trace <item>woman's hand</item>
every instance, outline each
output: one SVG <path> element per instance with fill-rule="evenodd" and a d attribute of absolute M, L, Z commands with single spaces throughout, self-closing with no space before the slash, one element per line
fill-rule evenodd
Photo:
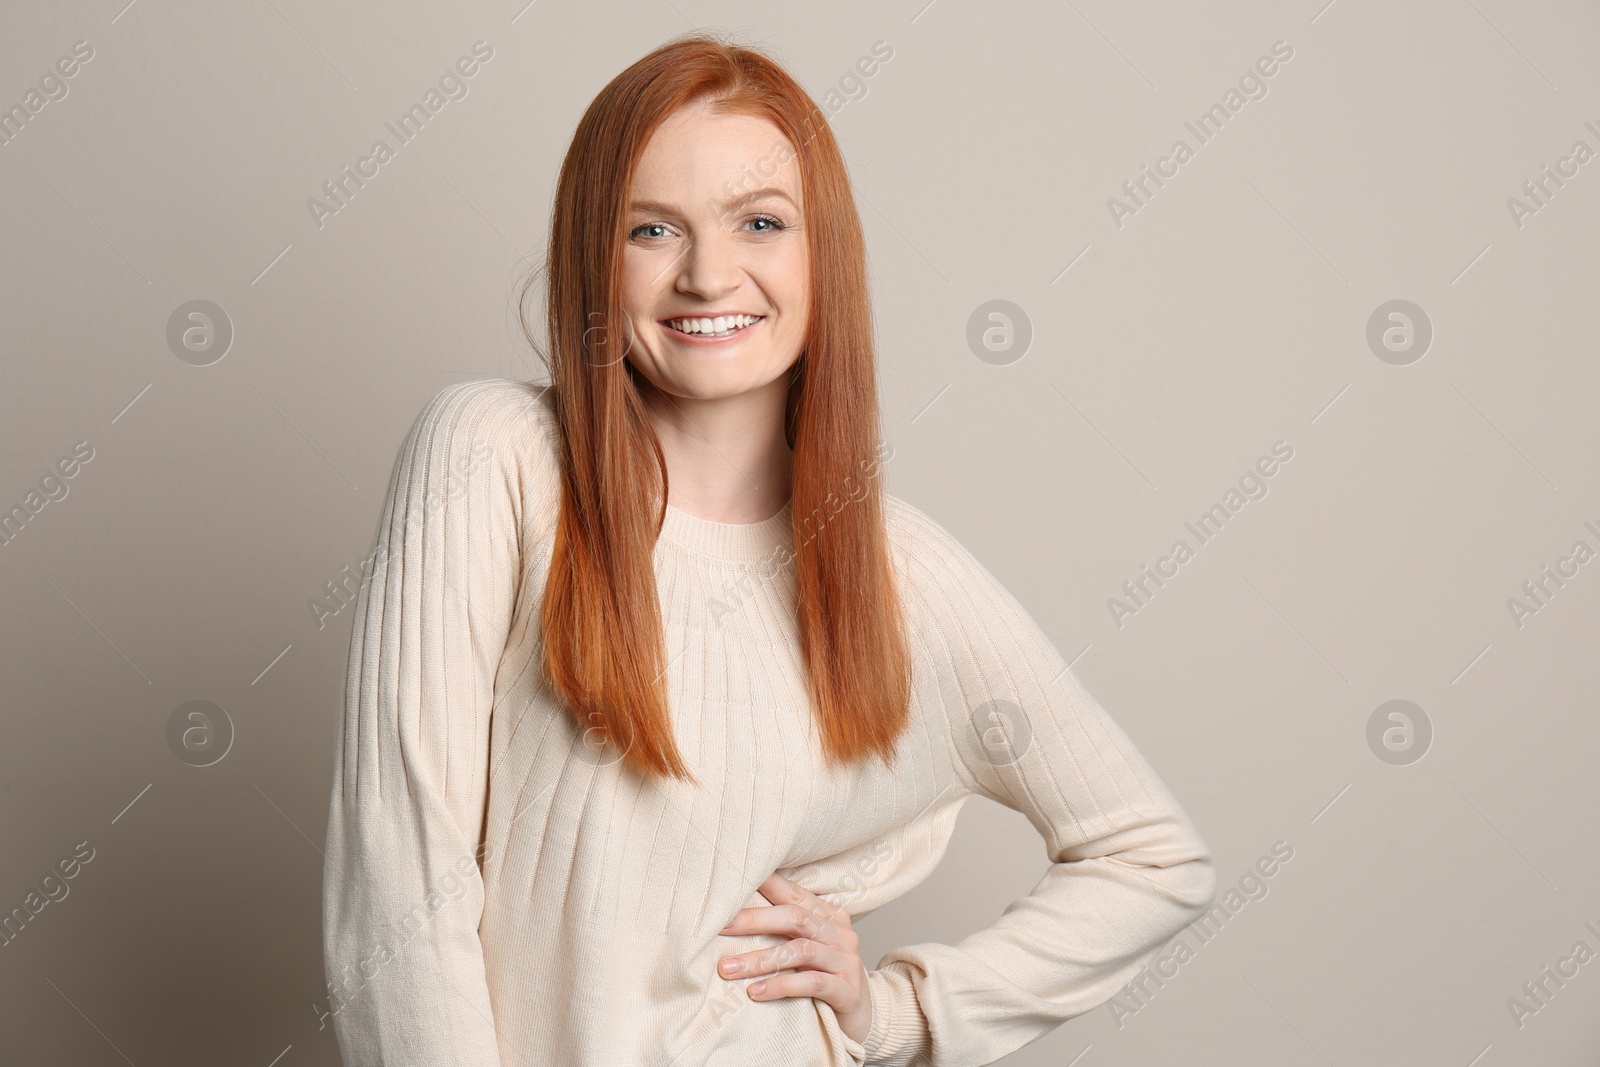
<path fill-rule="evenodd" d="M 748 986 L 750 998 L 761 1001 L 800 996 L 823 1000 L 832 1006 L 843 1033 L 864 1044 L 872 1023 L 872 1007 L 866 972 L 859 954 L 859 941 L 845 909 L 824 900 L 793 881 L 774 872 L 757 890 L 775 906 L 742 908 L 720 933 L 730 936 L 763 933 L 790 935 L 788 943 L 721 959 L 718 972 L 726 979 L 744 978 L 797 967 L 800 972 L 777 975 Z"/>

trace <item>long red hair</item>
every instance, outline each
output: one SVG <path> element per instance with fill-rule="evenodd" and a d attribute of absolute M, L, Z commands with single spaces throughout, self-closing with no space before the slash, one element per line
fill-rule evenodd
<path fill-rule="evenodd" d="M 863 236 L 843 159 L 822 111 L 783 68 L 764 54 L 696 32 L 673 39 L 624 70 L 597 95 L 579 122 L 559 173 L 546 260 L 548 352 L 540 352 L 550 372 L 561 447 L 562 493 L 542 611 L 544 673 L 568 705 L 585 740 L 616 744 L 639 774 L 696 780 L 683 762 L 672 731 L 664 676 L 666 660 L 652 552 L 666 514 L 666 465 L 626 352 L 629 331 L 606 326 L 629 321 L 619 300 L 626 206 L 638 162 L 651 135 L 664 119 L 685 104 L 709 99 L 719 111 L 766 118 L 784 134 L 798 159 L 810 262 L 810 310 L 806 346 L 791 376 L 784 431 L 793 454 L 791 489 L 798 624 L 810 700 L 827 760 L 838 765 L 877 755 L 889 764 L 908 716 L 910 681 L 906 632 L 887 544 L 880 479 L 862 473 L 876 468 L 879 431 L 872 324 Z M 540 347 L 522 316 L 522 326 L 536 352 Z"/>

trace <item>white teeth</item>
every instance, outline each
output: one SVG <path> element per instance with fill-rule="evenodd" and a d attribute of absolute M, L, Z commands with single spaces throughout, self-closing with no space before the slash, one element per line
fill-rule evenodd
<path fill-rule="evenodd" d="M 708 335 L 726 335 L 751 324 L 759 320 L 760 316 L 738 315 L 710 318 L 689 318 L 668 320 L 668 325 L 684 333 Z"/>

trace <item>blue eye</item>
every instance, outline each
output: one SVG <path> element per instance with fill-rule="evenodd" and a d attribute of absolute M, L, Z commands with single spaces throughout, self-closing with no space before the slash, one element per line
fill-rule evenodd
<path fill-rule="evenodd" d="M 760 233 L 774 233 L 784 231 L 789 227 L 784 222 L 776 217 L 766 214 L 759 214 L 747 220 L 747 224 L 760 223 L 766 223 L 766 228 L 753 231 Z M 657 223 L 646 223 L 634 228 L 628 235 L 630 240 L 636 239 L 644 235 L 644 231 L 653 230 L 668 231 L 667 224 Z M 653 234 L 645 239 L 656 239 L 663 235 Z"/>

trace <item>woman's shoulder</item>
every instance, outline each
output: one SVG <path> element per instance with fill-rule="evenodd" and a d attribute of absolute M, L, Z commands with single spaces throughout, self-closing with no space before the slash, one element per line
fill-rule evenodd
<path fill-rule="evenodd" d="M 558 438 L 553 393 L 547 384 L 500 377 L 457 382 L 444 386 L 431 395 L 414 421 L 409 451 L 435 454 L 439 463 L 431 464 L 442 476 L 469 479 L 478 471 L 490 471 L 504 488 L 508 504 L 521 514 L 532 508 L 538 513 L 546 512 L 559 492 Z"/>
<path fill-rule="evenodd" d="M 513 434 L 544 433 L 554 425 L 553 391 L 545 384 L 501 377 L 455 382 L 440 388 L 424 404 L 419 421 L 435 424 L 445 423 L 462 424 L 470 421 L 478 432 L 502 434 L 509 432 Z"/>
<path fill-rule="evenodd" d="M 900 497 L 884 492 L 882 496 L 885 528 L 891 551 L 907 561 L 935 562 L 941 558 L 967 554 L 965 549 L 949 530 L 925 511 Z"/>
<path fill-rule="evenodd" d="M 906 593 L 915 600 L 949 603 L 953 599 L 962 599 L 963 591 L 990 586 L 994 581 L 987 569 L 948 529 L 925 510 L 885 491 L 883 498 L 885 530 L 891 554 L 904 583 Z"/>
<path fill-rule="evenodd" d="M 554 458 L 555 418 L 552 392 L 547 385 L 508 378 L 489 378 L 452 383 L 436 391 L 424 405 L 413 432 L 446 433 L 445 444 L 455 449 L 476 444 L 490 448 L 504 460 L 518 464 L 544 463 Z"/>
<path fill-rule="evenodd" d="M 885 524 L 892 556 L 902 580 L 903 599 L 933 614 L 940 625 L 950 625 L 956 620 L 982 618 L 990 621 L 1028 615 L 1020 601 L 973 551 L 969 550 L 948 528 L 922 509 L 885 492 Z"/>

